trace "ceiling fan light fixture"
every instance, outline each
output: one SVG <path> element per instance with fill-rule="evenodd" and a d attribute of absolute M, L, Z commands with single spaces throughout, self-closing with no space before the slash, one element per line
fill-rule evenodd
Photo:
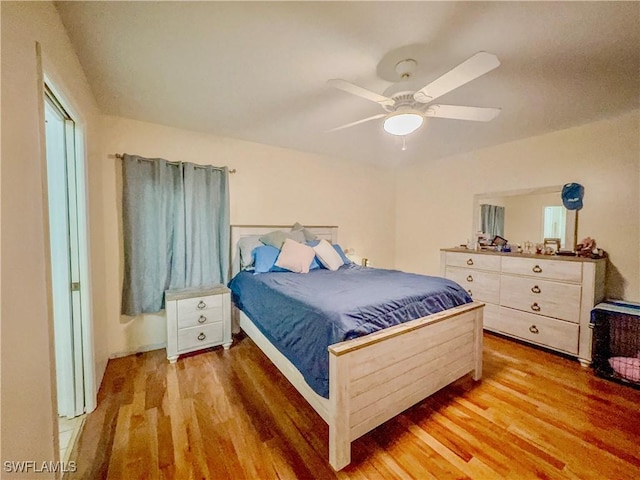
<path fill-rule="evenodd" d="M 383 128 L 388 133 L 399 136 L 405 136 L 417 130 L 423 123 L 424 119 L 423 115 L 416 111 L 408 110 L 403 110 L 388 115 L 384 122 Z"/>

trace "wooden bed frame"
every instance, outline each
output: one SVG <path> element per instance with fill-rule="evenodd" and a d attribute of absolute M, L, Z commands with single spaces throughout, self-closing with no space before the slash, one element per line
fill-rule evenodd
<path fill-rule="evenodd" d="M 300 393 L 329 426 L 329 463 L 337 471 L 350 464 L 351 442 L 437 391 L 469 373 L 473 373 L 474 380 L 480 380 L 482 373 L 482 351 L 483 303 L 474 302 L 385 329 L 362 337 L 329 346 L 329 400 L 314 392 L 293 364 L 275 348 L 245 314 L 234 307 L 235 322 L 258 346 Z M 232 266 L 233 275 L 239 270 L 238 240 L 244 236 L 264 234 L 277 229 L 288 230 L 291 226 L 231 226 Z M 337 227 L 316 227 L 307 227 L 319 237 L 336 243 Z"/>

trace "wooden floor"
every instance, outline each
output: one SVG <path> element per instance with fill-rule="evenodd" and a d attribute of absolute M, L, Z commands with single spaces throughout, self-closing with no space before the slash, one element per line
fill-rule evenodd
<path fill-rule="evenodd" d="M 230 350 L 215 349 L 181 359 L 174 365 L 168 365 L 164 349 L 110 361 L 100 390 L 98 410 L 90 414 L 70 459 L 77 462 L 78 471 L 64 479 L 205 479 L 346 478 L 369 479 L 415 478 L 424 479 L 499 478 L 640 479 L 640 391 L 595 377 L 576 362 L 485 333 L 484 376 L 480 383 L 465 377 L 354 442 L 351 465 L 337 474 L 328 466 L 328 427 L 247 337 L 238 337 Z"/>

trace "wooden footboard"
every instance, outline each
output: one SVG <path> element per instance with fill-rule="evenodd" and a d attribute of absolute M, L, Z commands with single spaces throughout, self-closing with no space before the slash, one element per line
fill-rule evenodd
<path fill-rule="evenodd" d="M 350 444 L 354 440 L 471 371 L 475 380 L 480 379 L 482 372 L 482 325 L 483 303 L 475 302 L 377 332 L 363 337 L 330 346 L 329 459 L 331 466 L 336 470 L 340 470 L 350 463 Z"/>
<path fill-rule="evenodd" d="M 238 310 L 240 327 L 263 351 L 329 426 L 329 462 L 335 470 L 340 470 L 350 463 L 351 442 L 418 402 L 468 373 L 473 371 L 473 378 L 478 381 L 482 374 L 482 325 L 484 303 L 475 302 L 415 320 L 356 339 L 329 346 L 330 364 L 330 399 L 323 398 L 312 390 L 292 363 L 274 347 L 244 313 Z"/>

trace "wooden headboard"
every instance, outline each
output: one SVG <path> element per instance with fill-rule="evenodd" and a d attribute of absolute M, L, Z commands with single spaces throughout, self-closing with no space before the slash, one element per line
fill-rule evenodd
<path fill-rule="evenodd" d="M 230 242 L 231 248 L 231 278 L 240 270 L 240 259 L 238 245 L 238 241 L 243 237 L 255 235 L 263 235 L 275 230 L 282 230 L 287 232 L 291 230 L 291 225 L 232 225 Z M 305 228 L 312 232 L 320 238 L 325 239 L 333 243 L 337 243 L 337 226 L 309 226 L 305 225 Z"/>

